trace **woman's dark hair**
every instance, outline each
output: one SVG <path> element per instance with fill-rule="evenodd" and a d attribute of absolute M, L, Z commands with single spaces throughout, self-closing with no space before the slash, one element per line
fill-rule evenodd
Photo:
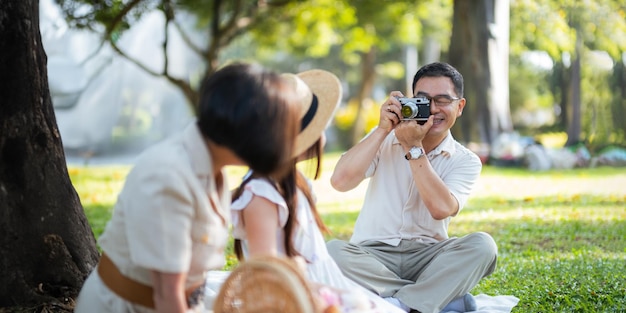
<path fill-rule="evenodd" d="M 203 135 L 215 143 L 231 150 L 254 171 L 266 175 L 272 174 L 290 159 L 293 151 L 293 143 L 299 130 L 299 107 L 294 92 L 277 73 L 253 64 L 233 63 L 222 68 L 203 80 L 201 88 L 197 123 Z"/>
<path fill-rule="evenodd" d="M 297 225 L 297 190 L 301 190 L 308 202 L 317 225 L 324 233 L 329 233 L 329 229 L 324 224 L 317 210 L 311 189 L 304 175 L 296 168 L 297 159 L 294 157 L 289 170 L 280 180 L 274 180 L 270 178 L 266 178 L 281 194 L 285 200 L 288 210 L 288 218 L 284 227 L 284 245 L 286 254 L 289 258 L 300 254 L 295 250 L 293 242 L 295 225 Z M 309 148 L 305 153 L 308 157 L 314 158 L 317 162 L 314 178 L 318 179 L 321 169 L 321 159 L 323 150 L 321 138 L 316 143 Z M 253 174 L 246 178 L 233 194 L 233 201 L 240 197 L 244 190 L 247 183 L 254 178 L 260 178 L 264 176 Z M 239 260 L 243 260 L 244 258 L 240 240 L 235 238 L 234 245 L 234 250 L 236 255 Z"/>
<path fill-rule="evenodd" d="M 423 77 L 446 77 L 450 78 L 453 83 L 455 91 L 457 94 L 457 96 L 462 98 L 464 93 L 464 84 L 463 77 L 454 67 L 449 64 L 441 62 L 435 62 L 426 65 L 420 68 L 415 75 L 413 81 L 412 87 L 414 88 L 419 79 Z M 416 90 L 413 90 L 414 95 Z"/>

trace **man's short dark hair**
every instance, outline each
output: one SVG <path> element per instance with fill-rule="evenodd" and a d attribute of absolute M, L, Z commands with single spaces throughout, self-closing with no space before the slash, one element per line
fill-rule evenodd
<path fill-rule="evenodd" d="M 415 89 L 415 86 L 419 79 L 423 77 L 448 77 L 452 80 L 457 96 L 462 98 L 464 93 L 464 87 L 463 76 L 459 73 L 457 69 L 447 63 L 441 62 L 435 62 L 426 65 L 420 68 L 415 75 L 413 81 L 412 87 Z M 415 93 L 415 90 L 412 91 Z"/>

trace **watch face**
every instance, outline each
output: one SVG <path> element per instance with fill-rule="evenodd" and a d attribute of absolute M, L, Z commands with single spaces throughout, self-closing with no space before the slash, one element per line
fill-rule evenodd
<path fill-rule="evenodd" d="M 412 159 L 417 159 L 421 157 L 424 153 L 422 148 L 414 147 L 412 147 L 407 154 L 406 157 L 407 160 Z"/>

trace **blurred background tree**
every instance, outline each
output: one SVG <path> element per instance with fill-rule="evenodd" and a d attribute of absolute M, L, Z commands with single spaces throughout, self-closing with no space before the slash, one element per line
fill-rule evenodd
<path fill-rule="evenodd" d="M 449 62 L 458 69 L 464 75 L 466 106 L 461 119 L 457 122 L 460 126 L 452 130 L 454 137 L 463 142 L 479 142 L 491 144 L 501 132 L 511 132 L 513 128 L 510 114 L 509 91 L 509 1 L 475 0 L 471 1 L 455 0 L 454 5 L 453 29 L 450 46 Z"/>
<path fill-rule="evenodd" d="M 447 46 L 450 29 L 451 6 L 449 1 L 390 1 L 376 2 L 357 0 L 347 1 L 324 1 L 294 2 L 287 8 L 291 14 L 291 23 L 278 24 L 264 24 L 268 27 L 257 29 L 252 32 L 253 39 L 273 56 L 280 55 L 283 62 L 285 57 L 294 59 L 295 65 L 287 63 L 289 67 L 274 66 L 285 71 L 297 71 L 312 67 L 330 68 L 344 80 L 347 105 L 338 114 L 338 128 L 340 146 L 347 147 L 361 139 L 363 135 L 377 123 L 378 106 L 376 102 L 387 95 L 390 90 L 400 90 L 407 95 L 411 94 L 412 75 L 417 71 L 420 52 L 429 62 L 440 59 L 439 52 L 442 46 Z M 437 18 L 432 18 L 432 12 L 437 12 Z"/>
<path fill-rule="evenodd" d="M 528 80 L 511 78 L 512 97 L 512 108 L 526 112 L 543 110 L 551 113 L 554 122 L 527 124 L 517 124 L 516 128 L 529 133 L 545 131 L 565 131 L 567 135 L 566 145 L 573 145 L 584 141 L 592 151 L 610 144 L 625 145 L 624 113 L 626 108 L 623 94 L 626 45 L 626 4 L 619 1 L 581 1 L 527 0 L 511 2 L 511 38 L 510 42 L 512 63 L 516 63 L 514 75 L 530 74 L 538 84 L 525 90 L 521 89 Z M 553 65 L 546 68 L 538 68 L 524 61 L 542 51 Z"/>
<path fill-rule="evenodd" d="M 530 137 L 546 131 L 567 133 L 567 146 L 583 141 L 595 147 L 611 144 L 624 144 L 626 130 L 624 92 L 626 37 L 625 3 L 616 0 L 586 1 L 562 0 L 515 0 L 507 2 L 488 0 L 455 1 L 449 0 L 407 1 L 322 0 L 310 1 L 282 0 L 269 1 L 149 0 L 121 1 L 57 0 L 71 25 L 101 33 L 103 45 L 108 44 L 151 74 L 165 77 L 182 91 L 191 105 L 195 103 L 198 78 L 175 77 L 168 72 L 167 35 L 160 51 L 164 56 L 163 71 L 154 71 L 116 46 L 116 41 L 148 12 L 160 11 L 166 19 L 164 30 L 180 32 L 189 46 L 202 58 L 202 74 L 206 75 L 225 63 L 236 59 L 260 62 L 281 71 L 294 72 L 314 67 L 329 69 L 343 79 L 345 90 L 344 104 L 338 112 L 333 130 L 336 135 L 334 148 L 345 149 L 358 140 L 377 123 L 379 105 L 392 89 L 410 93 L 410 80 L 419 66 L 437 60 L 448 62 L 459 68 L 466 79 L 466 95 L 469 105 L 453 134 L 461 141 L 490 144 L 501 132 L 517 131 Z M 194 29 L 182 27 L 180 17 L 196 20 Z"/>
<path fill-rule="evenodd" d="M 278 10 L 290 1 L 283 0 L 271 1 L 254 1 L 238 0 L 234 1 L 188 0 L 173 1 L 169 0 L 154 1 L 150 0 L 135 0 L 129 1 L 57 0 L 63 11 L 70 26 L 81 29 L 88 29 L 101 34 L 102 44 L 108 44 L 118 53 L 152 75 L 164 77 L 182 91 L 192 108 L 198 101 L 197 82 L 184 77 L 177 77 L 169 72 L 169 40 L 170 32 L 174 31 L 180 34 L 188 47 L 204 61 L 201 65 L 204 69 L 202 76 L 209 75 L 220 66 L 220 53 L 238 37 L 256 27 L 264 21 L 273 20 L 281 13 L 271 14 L 273 10 Z M 146 15 L 153 11 L 161 12 L 165 20 L 163 29 L 164 39 L 160 53 L 163 57 L 162 71 L 157 71 L 142 62 L 141 58 L 127 54 L 117 43 L 121 36 Z M 190 17 L 195 19 L 195 28 L 190 30 L 182 24 L 182 20 Z M 202 30 L 200 37 L 194 35 L 198 30 Z"/>

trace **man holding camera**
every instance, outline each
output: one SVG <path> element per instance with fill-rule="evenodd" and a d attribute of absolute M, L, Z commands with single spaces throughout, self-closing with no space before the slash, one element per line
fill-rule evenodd
<path fill-rule="evenodd" d="M 329 251 L 346 276 L 407 311 L 427 313 L 445 311 L 465 312 L 477 309 L 470 291 L 482 279 L 494 271 L 497 258 L 497 247 L 491 236 L 481 231 L 458 238 L 449 238 L 447 231 L 450 220 L 460 212 L 479 176 L 482 166 L 478 156 L 457 142 L 449 131 L 462 112 L 467 100 L 463 96 L 463 77 L 455 68 L 445 63 L 435 62 L 418 69 L 413 81 L 413 98 L 405 98 L 400 91 L 393 91 L 381 108 L 379 125 L 340 158 L 331 178 L 331 184 L 337 191 L 348 191 L 359 185 L 365 178 L 369 178 L 369 186 L 350 241 L 332 240 L 327 243 Z"/>

